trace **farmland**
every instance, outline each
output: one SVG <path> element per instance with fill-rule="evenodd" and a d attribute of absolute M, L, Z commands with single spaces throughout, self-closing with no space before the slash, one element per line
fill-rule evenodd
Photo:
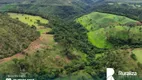
<path fill-rule="evenodd" d="M 128 35 L 128 34 L 132 35 L 132 33 L 129 33 L 129 31 L 128 31 L 130 27 L 126 25 L 130 23 L 134 24 L 138 23 L 138 21 L 122 16 L 115 15 L 111 14 L 95 12 L 94 12 L 92 13 L 91 13 L 87 15 L 85 15 L 77 19 L 76 21 L 85 27 L 89 32 L 87 33 L 88 37 L 88 40 L 95 46 L 99 48 L 109 48 L 113 47 L 113 44 L 107 40 L 111 37 L 116 38 L 126 41 L 127 41 L 129 36 Z M 135 34 L 142 35 L 142 32 L 138 30 L 141 29 L 141 26 L 137 26 L 137 28 L 135 27 L 131 28 L 130 32 L 131 32 L 132 31 L 134 35 Z M 140 36 L 139 37 L 140 39 Z"/>
<path fill-rule="evenodd" d="M 35 16 L 24 14 L 12 13 L 8 13 L 8 16 L 9 14 L 12 18 L 20 20 L 22 22 L 27 24 L 31 26 L 39 26 L 39 22 L 41 24 L 48 24 L 48 20 L 44 19 L 43 18 L 39 16 Z"/>
<path fill-rule="evenodd" d="M 141 59 L 142 53 L 142 49 L 140 48 L 136 49 L 135 48 L 132 52 L 136 55 L 138 62 L 142 63 L 142 57 Z"/>

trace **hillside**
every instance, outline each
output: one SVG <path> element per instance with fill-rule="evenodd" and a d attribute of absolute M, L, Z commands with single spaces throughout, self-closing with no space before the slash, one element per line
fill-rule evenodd
<path fill-rule="evenodd" d="M 40 14 L 44 15 L 42 14 L 47 15 L 47 14 L 50 15 L 55 16 L 55 15 L 60 17 L 62 18 L 66 18 L 70 16 L 71 16 L 71 17 L 76 15 L 81 14 L 85 11 L 83 10 L 87 10 L 90 6 L 99 1 L 101 0 L 39 0 L 41 1 L 37 0 L 15 0 L 17 1 L 13 0 L 15 1 L 8 0 L 4 1 L 6 0 L 2 0 L 1 2 L 0 0 L 0 11 L 3 12 L 8 11 L 21 12 L 32 13 L 36 14 L 36 13 Z"/>
<path fill-rule="evenodd" d="M 141 55 L 142 47 L 142 4 L 140 4 L 140 0 L 77 0 L 0 0 L 0 80 L 7 80 L 6 77 L 10 75 L 15 76 L 10 79 L 14 80 L 14 78 L 19 79 L 24 78 L 22 79 L 47 80 L 106 80 L 106 68 L 112 68 L 115 70 L 114 79 L 119 80 L 133 80 L 138 77 L 142 77 L 142 60 Z M 138 72 L 138 76 L 130 77 L 133 79 L 130 79 L 124 76 L 119 76 L 117 73 L 120 71 Z M 26 77 L 21 77 L 19 76 L 24 76 Z M 17 74 L 19 77 L 16 77 Z"/>
<path fill-rule="evenodd" d="M 119 16 L 111 14 L 95 12 L 94 12 L 92 13 L 91 13 L 87 15 L 85 15 L 77 19 L 77 22 L 84 26 L 89 32 L 87 33 L 89 41 L 94 45 L 99 48 L 108 48 L 113 47 L 113 45 L 117 44 L 117 46 L 123 44 L 121 45 L 128 44 L 133 44 L 140 43 L 141 45 L 142 40 L 141 38 L 142 34 L 141 29 L 142 27 L 140 26 L 131 27 L 128 25 L 137 25 L 138 21 L 134 20 L 131 19 L 123 16 Z M 135 38 L 133 37 L 135 34 Z M 130 40 L 132 41 L 129 41 Z"/>
<path fill-rule="evenodd" d="M 20 22 L 15 19 L 10 19 L 12 18 L 7 17 L 7 15 L 4 15 L 0 14 L 0 58 L 9 57 L 7 56 L 12 56 L 14 54 L 18 54 L 16 53 L 22 52 L 22 50 L 26 49 L 30 43 L 34 40 L 35 40 L 39 37 L 39 33 L 34 29 L 31 28 L 27 25 Z"/>
<path fill-rule="evenodd" d="M 37 0 L 1 0 L 0 2 L 1 4 L 4 3 L 8 4 L 13 3 L 26 4 L 30 3 L 33 4 L 37 4 L 41 3 L 41 5 L 45 4 L 43 5 L 51 4 L 49 5 L 54 5 L 57 4 L 55 5 L 59 4 L 66 5 L 73 4 L 75 2 L 80 2 L 88 4 L 90 4 L 90 3 L 99 1 L 101 0 L 55 0 L 57 1 L 49 0 L 39 0 L 41 1 Z"/>
<path fill-rule="evenodd" d="M 140 0 L 106 0 L 104 1 L 111 2 L 116 2 L 129 3 L 142 3 L 142 1 Z"/>

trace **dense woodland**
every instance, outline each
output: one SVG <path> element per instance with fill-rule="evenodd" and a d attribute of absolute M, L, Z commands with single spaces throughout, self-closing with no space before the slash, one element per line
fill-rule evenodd
<path fill-rule="evenodd" d="M 27 48 L 30 43 L 35 40 L 39 37 L 39 33 L 33 28 L 33 29 L 31 28 L 27 25 L 18 21 L 19 20 L 14 20 L 8 17 L 8 15 L 4 14 L 0 14 L 0 58 L 4 58 L 9 56 L 13 56 L 11 55 L 16 54 Z"/>
<path fill-rule="evenodd" d="M 124 4 L 120 4 L 122 5 L 115 3 L 114 5 L 104 4 L 100 6 L 97 7 L 100 7 L 96 9 L 98 10 L 97 11 L 110 13 L 115 14 L 126 16 L 133 19 L 141 21 L 142 17 L 142 11 L 141 13 L 142 8 L 140 7 L 134 8 L 130 5 L 142 5 L 140 4 L 135 4 L 137 3 L 131 4 L 126 4 L 128 3 Z M 91 8 L 95 10 L 96 8 Z"/>

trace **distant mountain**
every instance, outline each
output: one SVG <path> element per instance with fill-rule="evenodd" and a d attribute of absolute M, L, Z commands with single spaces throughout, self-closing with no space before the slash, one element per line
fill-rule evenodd
<path fill-rule="evenodd" d="M 82 3 L 84 6 L 84 4 L 88 5 L 98 1 L 103 1 L 101 0 L 0 0 L 0 4 L 28 4 L 41 5 L 57 5 L 55 6 L 60 5 L 72 5 L 76 3 L 79 3 L 77 4 Z"/>
<path fill-rule="evenodd" d="M 113 2 L 119 2 L 132 3 L 142 3 L 142 0 L 106 0 L 104 1 Z"/>
<path fill-rule="evenodd" d="M 104 0 L 0 0 L 0 10 L 3 11 L 20 11 L 29 12 L 43 14 L 53 15 L 53 14 L 61 17 L 64 18 L 85 12 L 85 10 L 88 10 L 93 4 Z"/>

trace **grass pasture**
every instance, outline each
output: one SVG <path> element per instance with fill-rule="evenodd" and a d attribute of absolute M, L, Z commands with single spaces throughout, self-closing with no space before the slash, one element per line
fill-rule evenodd
<path fill-rule="evenodd" d="M 51 29 L 49 28 L 45 28 L 45 26 L 41 26 L 40 24 L 48 24 L 49 21 L 48 20 L 43 18 L 39 16 L 34 16 L 26 14 L 12 13 L 8 13 L 8 15 L 12 18 L 17 19 L 22 22 L 26 24 L 32 26 L 34 26 L 38 29 L 36 30 L 40 32 L 40 34 L 41 34 L 51 31 Z"/>
<path fill-rule="evenodd" d="M 94 45 L 100 48 L 104 48 L 102 47 L 108 48 L 112 47 L 112 44 L 106 41 L 106 33 L 104 28 L 102 28 L 100 29 L 95 31 L 91 31 L 87 34 L 88 36 L 88 40 Z"/>
<path fill-rule="evenodd" d="M 94 12 L 91 13 L 87 15 L 85 15 L 77 19 L 77 22 L 84 26 L 86 29 L 90 31 L 93 30 L 93 31 L 98 29 L 101 28 L 105 28 L 109 26 L 113 26 L 111 25 L 115 26 L 120 24 L 124 24 L 130 22 L 137 22 L 137 21 L 126 17 L 122 16 L 115 15 L 106 13 Z"/>
<path fill-rule="evenodd" d="M 46 34 L 44 33 L 49 32 L 53 29 L 49 28 L 44 28 L 46 29 L 41 29 L 37 30 L 41 33 L 39 34 Z"/>
<path fill-rule="evenodd" d="M 127 26 L 122 26 L 120 25 L 131 23 L 137 23 L 138 21 L 128 18 L 124 16 L 120 16 L 106 13 L 94 12 L 91 13 L 87 15 L 85 15 L 77 19 L 76 20 L 77 23 L 79 23 L 86 28 L 89 32 L 87 33 L 88 37 L 88 40 L 95 46 L 99 48 L 109 48 L 113 47 L 113 43 L 112 45 L 111 42 L 108 41 L 108 39 L 110 36 L 113 37 L 124 40 L 127 40 L 128 38 L 129 32 L 128 34 L 129 27 Z M 136 29 L 135 27 L 130 30 L 130 31 L 132 34 L 130 35 L 139 35 L 139 38 L 141 34 L 142 36 L 142 34 L 139 30 L 140 26 L 136 26 L 138 27 Z M 132 36 L 130 37 L 133 38 Z M 137 37 L 136 39 L 138 39 Z"/>
<path fill-rule="evenodd" d="M 39 16 L 35 16 L 24 14 L 13 13 L 9 13 L 7 14 L 11 16 L 9 17 L 13 17 L 12 18 L 20 20 L 22 22 L 27 24 L 31 26 L 33 25 L 37 27 L 38 26 L 39 26 L 38 22 L 40 22 L 42 24 L 48 24 L 48 20 L 44 19 L 43 18 Z"/>
<path fill-rule="evenodd" d="M 138 62 L 142 63 L 142 57 L 141 59 L 142 55 L 142 48 L 137 48 L 139 49 L 134 49 L 132 52 L 136 55 Z"/>

